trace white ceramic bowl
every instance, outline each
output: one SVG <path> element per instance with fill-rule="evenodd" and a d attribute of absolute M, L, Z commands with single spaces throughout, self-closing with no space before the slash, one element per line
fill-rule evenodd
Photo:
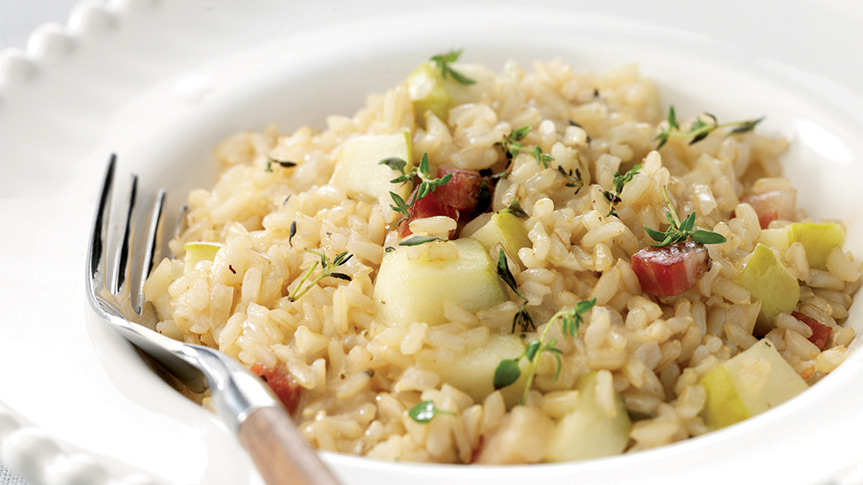
<path fill-rule="evenodd" d="M 863 176 L 863 65 L 856 60 L 863 41 L 863 9 L 858 2 L 682 2 L 471 2 L 440 1 L 421 6 L 386 0 L 295 5 L 275 0 L 240 2 L 121 0 L 107 4 L 81 4 L 66 26 L 45 26 L 34 34 L 26 52 L 5 51 L 0 56 L 0 212 L 5 228 L 0 243 L 0 286 L 4 326 L 0 352 L 0 460 L 37 483 L 259 483 L 259 478 L 234 438 L 213 416 L 176 394 L 151 373 L 125 341 L 89 315 L 84 296 L 84 255 L 100 177 L 110 151 L 119 153 L 122 172 L 139 172 L 146 189 L 165 185 L 177 205 L 187 189 L 213 183 L 212 148 L 221 138 L 242 129 L 260 129 L 273 120 L 287 130 L 305 123 L 321 127 L 326 114 L 353 114 L 368 93 L 381 91 L 404 78 L 416 64 L 437 51 L 465 47 L 465 60 L 500 68 L 508 58 L 527 64 L 534 59 L 560 57 L 580 70 L 602 70 L 633 62 L 658 82 L 664 101 L 690 116 L 706 109 L 725 119 L 768 114 L 760 130 L 785 136 L 792 142 L 785 169 L 799 189 L 799 203 L 815 217 L 840 217 L 848 223 L 846 248 L 863 257 L 863 193 L 857 187 Z M 386 463 L 329 453 L 323 455 L 346 483 L 639 483 L 855 483 L 863 425 L 863 352 L 858 341 L 849 360 L 810 390 L 774 410 L 718 432 L 651 451 L 580 463 L 507 467 L 471 467 Z M 863 306 L 858 295 L 848 323 L 863 332 Z"/>

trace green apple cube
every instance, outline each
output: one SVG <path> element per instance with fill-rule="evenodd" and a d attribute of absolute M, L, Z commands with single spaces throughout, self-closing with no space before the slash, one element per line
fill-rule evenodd
<path fill-rule="evenodd" d="M 509 256 L 521 264 L 521 260 L 518 256 L 518 250 L 522 248 L 531 246 L 532 242 L 528 237 L 528 233 L 524 225 L 524 220 L 508 212 L 499 212 L 492 215 L 488 222 L 469 236 L 478 241 L 489 251 L 494 250 L 494 246 L 501 243 Z"/>
<path fill-rule="evenodd" d="M 844 231 L 840 225 L 832 223 L 823 224 L 813 223 L 794 223 L 789 226 L 790 238 L 791 242 L 800 242 L 804 247 L 809 265 L 816 268 L 822 268 L 826 267 L 826 262 L 831 252 L 835 248 L 841 248 L 844 244 Z"/>
<path fill-rule="evenodd" d="M 750 292 L 752 299 L 761 302 L 761 308 L 758 319 L 759 327 L 763 328 L 772 326 L 773 318 L 780 313 L 790 313 L 795 309 L 800 297 L 800 288 L 797 279 L 784 265 L 771 248 L 759 243 L 751 254 L 744 260 L 743 265 L 737 275 L 737 281 Z"/>
<path fill-rule="evenodd" d="M 406 246 L 384 254 L 375 284 L 373 297 L 377 304 L 378 321 L 392 325 L 406 325 L 417 321 L 432 324 L 446 323 L 443 307 L 446 300 L 469 311 L 474 312 L 500 304 L 508 299 L 497 273 L 496 265 L 492 262 L 484 247 L 478 242 L 469 238 L 461 238 L 450 243 L 434 242 L 426 244 L 456 244 L 458 256 L 452 259 L 431 259 L 424 254 L 418 256 Z"/>
<path fill-rule="evenodd" d="M 441 380 L 467 393 L 477 402 L 481 402 L 495 390 L 493 386 L 495 370 L 501 361 L 515 358 L 523 353 L 525 345 L 521 338 L 515 335 L 492 334 L 484 345 L 464 353 L 460 353 L 453 359 L 445 361 L 437 361 L 427 365 L 428 369 L 437 372 Z M 509 407 L 516 405 L 522 396 L 526 382 L 529 364 L 526 359 L 521 359 L 519 363 L 521 375 L 515 383 L 501 389 L 504 399 Z"/>
<path fill-rule="evenodd" d="M 716 429 L 730 425 L 779 405 L 807 389 L 808 385 L 767 339 L 762 339 L 753 346 L 722 364 L 710 370 L 699 383 L 705 388 L 707 399 L 702 415 L 708 425 Z"/>
<path fill-rule="evenodd" d="M 411 184 L 394 184 L 389 181 L 403 174 L 383 164 L 379 161 L 389 158 L 398 158 L 407 162 L 404 171 L 409 171 L 412 167 L 411 139 L 409 131 L 399 133 L 386 135 L 364 135 L 348 139 L 339 146 L 336 152 L 336 165 L 330 183 L 342 189 L 349 197 L 370 199 L 374 201 L 387 204 L 391 202 L 390 192 L 396 193 L 406 200 L 411 189 Z"/>
<path fill-rule="evenodd" d="M 184 260 L 184 272 L 187 273 L 194 269 L 195 265 L 199 262 L 204 260 L 213 261 L 218 251 L 223 245 L 219 243 L 196 241 L 198 242 L 189 242 L 184 245 L 184 249 L 186 252 Z"/>
<path fill-rule="evenodd" d="M 611 414 L 598 403 L 596 394 L 597 376 L 595 371 L 581 377 L 577 383 L 578 397 L 575 409 L 569 412 L 557 423 L 550 442 L 546 458 L 550 461 L 556 462 L 582 460 L 614 455 L 622 453 L 627 446 L 632 425 L 628 413 L 621 397 L 615 391 L 614 402 L 614 409 Z"/>
<path fill-rule="evenodd" d="M 717 365 L 705 374 L 700 383 L 706 391 L 706 400 L 702 415 L 706 423 L 715 429 L 719 429 L 741 421 L 751 416 L 743 404 L 726 369 L 723 365 Z"/>
<path fill-rule="evenodd" d="M 791 243 L 791 236 L 788 225 L 784 227 L 773 229 L 762 229 L 758 242 L 776 250 L 782 254 L 787 250 Z"/>
<path fill-rule="evenodd" d="M 422 64 L 408 76 L 407 81 L 409 96 L 412 101 L 414 114 L 417 122 L 420 126 L 425 126 L 425 113 L 430 111 L 443 121 L 447 121 L 449 109 L 454 105 L 452 99 L 445 86 L 444 80 L 439 72 L 430 61 Z"/>

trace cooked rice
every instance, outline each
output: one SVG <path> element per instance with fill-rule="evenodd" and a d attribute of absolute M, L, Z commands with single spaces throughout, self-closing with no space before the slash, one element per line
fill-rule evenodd
<path fill-rule="evenodd" d="M 222 175 L 214 188 L 189 193 L 188 229 L 170 245 L 177 259 L 161 261 L 146 284 L 146 294 L 161 317 L 157 330 L 174 338 L 215 347 L 251 367 L 256 364 L 286 370 L 303 389 L 297 421 L 308 441 L 319 448 L 389 460 L 445 462 L 541 462 L 555 423 L 578 403 L 577 379 L 597 369 L 597 401 L 605 413 L 614 413 L 614 391 L 619 392 L 634 422 L 627 451 L 645 450 L 710 431 L 701 416 L 706 397 L 698 381 L 707 371 L 753 345 L 759 305 L 734 279 L 735 266 L 753 249 L 762 229 L 754 209 L 740 200 L 747 194 L 789 189 L 778 159 L 789 143 L 752 132 L 728 137 L 716 132 L 694 146 L 673 138 L 659 153 L 654 139 L 664 114 L 654 84 L 630 64 L 602 75 L 578 73 L 558 60 L 535 63 L 531 72 L 510 61 L 499 76 L 481 66 L 464 66 L 483 92 L 472 102 L 453 107 L 446 121 L 430 115 L 423 128 L 418 127 L 405 83 L 374 96 L 351 118 L 331 115 L 324 130 L 303 127 L 290 134 L 271 127 L 260 133 L 239 133 L 216 147 Z M 510 268 L 537 324 L 584 299 L 597 298 L 575 339 L 550 329 L 564 355 L 559 377 L 552 355 L 542 352 L 527 406 L 508 406 L 500 390 L 481 398 L 447 383 L 428 363 L 451 360 L 509 330 L 522 301 L 512 293 L 508 302 L 474 312 L 448 301 L 443 308 L 444 323 L 413 322 L 399 327 L 377 319 L 372 291 L 385 248 L 399 243 L 394 224 L 400 216 L 385 203 L 354 199 L 330 183 L 337 146 L 356 135 L 411 132 L 414 162 L 426 151 L 432 165 L 477 169 L 500 167 L 504 156 L 496 143 L 524 124 L 534 128 L 523 142 L 555 157 L 554 168 L 545 168 L 526 152 L 514 157 L 510 177 L 498 181 L 491 207 L 498 211 L 517 198 L 529 216 L 525 223 L 531 244 L 517 252 L 522 265 L 510 261 Z M 836 329 L 824 352 L 807 340 L 813 330 L 788 314 L 779 315 L 766 337 L 811 385 L 844 361 L 855 331 L 843 326 L 854 293 L 861 285 L 861 264 L 849 251 L 836 249 L 828 256 L 826 270 L 809 267 L 802 246 L 795 242 L 784 253 L 784 262 L 801 281 L 800 312 Z M 725 235 L 729 242 L 707 246 L 713 265 L 693 289 L 675 297 L 657 298 L 643 293 L 629 260 L 635 251 L 653 243 L 642 228 L 666 224 L 662 186 L 667 186 L 680 214 L 697 211 L 699 226 Z M 352 281 L 325 278 L 295 303 L 288 296 L 318 257 L 304 249 L 355 255 L 342 269 Z M 213 262 L 203 261 L 184 272 L 184 242 L 210 241 L 223 243 Z M 611 189 L 615 172 L 623 173 L 637 163 L 643 168 L 623 189 L 613 218 L 601 191 Z M 457 225 L 451 218 L 437 217 L 410 222 L 413 233 L 444 238 Z M 426 425 L 410 420 L 406 411 L 424 399 L 456 414 L 441 414 Z M 555 169 L 579 170 L 586 183 L 576 195 Z M 268 167 L 269 159 L 297 161 L 296 168 Z M 523 333 L 525 343 L 545 327 Z M 449 243 L 434 246 L 444 253 L 453 251 Z M 795 220 L 807 220 L 799 208 Z"/>

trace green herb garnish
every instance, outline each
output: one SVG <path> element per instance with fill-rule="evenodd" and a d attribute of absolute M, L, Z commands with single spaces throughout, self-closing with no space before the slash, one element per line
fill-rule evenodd
<path fill-rule="evenodd" d="M 530 216 L 522 209 L 518 200 L 514 198 L 507 207 L 499 211 L 501 213 L 509 213 L 519 218 L 525 219 Z"/>
<path fill-rule="evenodd" d="M 448 239 L 439 237 L 423 236 L 412 236 L 398 243 L 399 246 L 414 246 L 436 241 L 448 241 Z"/>
<path fill-rule="evenodd" d="M 557 170 L 567 181 L 564 186 L 568 187 L 575 188 L 575 194 L 577 194 L 583 186 L 584 182 L 581 177 L 580 169 L 576 168 L 574 171 L 571 169 L 567 171 L 560 164 L 557 168 Z"/>
<path fill-rule="evenodd" d="M 549 168 L 549 163 L 555 160 L 555 158 L 548 154 L 544 154 L 539 146 L 535 146 L 533 150 L 531 150 L 531 154 L 536 158 L 537 164 L 541 164 L 545 168 Z"/>
<path fill-rule="evenodd" d="M 432 420 L 435 416 L 440 414 L 455 415 L 456 412 L 437 409 L 433 401 L 427 400 L 419 403 L 413 407 L 408 412 L 410 418 L 419 423 L 427 423 Z"/>
<path fill-rule="evenodd" d="M 636 165 L 622 176 L 619 172 L 615 172 L 613 183 L 613 187 L 614 191 L 603 191 L 603 196 L 609 203 L 610 209 L 606 216 L 618 216 L 615 207 L 621 200 L 620 196 L 626 183 L 630 182 L 634 176 L 638 174 L 641 167 L 641 165 Z"/>
<path fill-rule="evenodd" d="M 682 131 L 676 117 L 676 115 L 673 105 L 670 105 L 667 120 L 667 124 L 664 128 L 654 139 L 658 142 L 657 149 L 661 148 L 671 137 L 676 138 L 691 138 L 689 144 L 692 145 L 704 139 L 712 132 L 721 128 L 734 127 L 728 134 L 735 134 L 748 132 L 753 130 L 765 117 L 761 117 L 756 119 L 731 122 L 720 124 L 715 116 L 709 113 L 705 112 L 694 121 L 688 131 Z"/>
<path fill-rule="evenodd" d="M 346 252 L 339 253 L 331 263 L 323 251 L 319 253 L 306 248 L 307 252 L 320 256 L 320 262 L 322 269 L 321 273 L 311 281 L 301 291 L 300 289 L 309 278 L 318 265 L 318 260 L 306 271 L 298 284 L 289 296 L 290 301 L 295 302 L 325 277 L 331 277 L 348 281 L 351 281 L 351 276 L 338 272 L 334 272 L 335 268 L 343 265 L 349 261 L 353 255 Z"/>
<path fill-rule="evenodd" d="M 503 248 L 499 248 L 499 254 L 497 266 L 497 274 L 513 291 L 523 302 L 519 311 L 514 315 L 511 332 L 515 332 L 516 327 L 519 326 L 523 331 L 536 328 L 532 318 L 527 309 L 527 298 L 522 295 L 519 291 L 514 277 L 508 267 L 508 261 L 505 252 Z"/>
<path fill-rule="evenodd" d="M 284 160 L 277 160 L 271 157 L 267 157 L 266 172 L 273 172 L 272 165 L 274 163 L 284 168 L 289 168 L 297 166 L 296 162 Z"/>
<path fill-rule="evenodd" d="M 533 127 L 527 125 L 514 130 L 509 135 L 504 137 L 500 144 L 506 155 L 508 160 L 512 160 L 520 153 L 524 146 L 522 140 L 529 134 Z"/>
<path fill-rule="evenodd" d="M 456 62 L 462 53 L 462 50 L 454 50 L 446 53 L 433 56 L 430 60 L 436 64 L 441 73 L 442 78 L 445 79 L 450 76 L 459 83 L 466 85 L 476 84 L 474 80 L 455 70 L 449 64 Z"/>
<path fill-rule="evenodd" d="M 390 207 L 404 216 L 397 222 L 399 224 L 410 217 L 409 210 L 414 204 L 435 190 L 436 188 L 445 184 L 452 178 L 452 173 L 448 173 L 444 177 L 438 178 L 433 178 L 429 172 L 430 168 L 427 153 L 423 153 L 420 164 L 409 172 L 405 172 L 406 161 L 395 157 L 382 160 L 378 164 L 389 166 L 392 169 L 401 172 L 402 175 L 391 180 L 390 183 L 404 183 L 413 180 L 415 176 L 421 180 L 409 205 L 400 195 L 390 191 L 390 195 L 394 203 Z"/>
<path fill-rule="evenodd" d="M 549 320 L 539 339 L 530 340 L 522 354 L 514 358 L 501 360 L 496 368 L 493 380 L 493 387 L 497 390 L 515 383 L 521 375 L 521 371 L 519 367 L 519 362 L 522 358 L 526 358 L 530 364 L 527 374 L 527 380 L 521 402 L 522 404 L 526 403 L 536 371 L 540 355 L 544 352 L 549 352 L 556 358 L 557 366 L 553 380 L 557 379 L 561 371 L 562 365 L 561 357 L 562 351 L 556 347 L 557 340 L 553 338 L 546 342 L 547 335 L 554 321 L 560 319 L 562 327 L 563 334 L 575 337 L 579 327 L 583 320 L 583 314 L 592 309 L 596 302 L 596 298 L 589 300 L 583 300 L 577 303 L 575 308 L 558 312 Z"/>
<path fill-rule="evenodd" d="M 669 222 L 669 226 L 664 232 L 652 229 L 646 226 L 643 226 L 648 235 L 657 242 L 653 247 L 662 247 L 683 241 L 689 238 L 698 243 L 703 244 L 717 244 L 726 242 L 726 238 L 720 234 L 710 231 L 695 229 L 695 212 L 690 213 L 681 223 L 667 193 L 667 189 L 663 185 L 662 190 L 668 208 L 666 212 L 666 217 Z"/>

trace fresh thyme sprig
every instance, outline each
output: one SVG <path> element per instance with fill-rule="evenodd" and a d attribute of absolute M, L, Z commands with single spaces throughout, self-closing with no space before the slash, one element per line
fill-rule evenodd
<path fill-rule="evenodd" d="M 565 170 L 562 166 L 558 165 L 557 170 L 567 181 L 564 186 L 568 187 L 575 188 L 575 194 L 577 194 L 583 186 L 584 184 L 580 170 L 581 169 L 576 168 L 573 172 L 573 169 Z"/>
<path fill-rule="evenodd" d="M 544 352 L 550 352 L 556 360 L 557 366 L 553 380 L 557 379 L 561 371 L 562 365 L 561 356 L 563 352 L 556 347 L 557 341 L 554 337 L 546 342 L 548 334 L 555 320 L 560 320 L 563 334 L 573 337 L 577 336 L 578 329 L 583 320 L 583 314 L 592 309 L 596 301 L 595 299 L 579 301 L 574 308 L 557 312 L 548 322 L 539 339 L 530 340 L 522 354 L 514 358 L 501 360 L 494 373 L 493 384 L 496 390 L 510 385 L 516 382 L 521 375 L 519 363 L 522 358 L 527 358 L 530 366 L 527 371 L 527 379 L 521 403 L 526 403 L 535 376 L 540 354 Z"/>
<path fill-rule="evenodd" d="M 500 144 L 506 155 L 508 160 L 512 160 L 521 152 L 524 147 L 523 141 L 533 128 L 527 125 L 512 131 L 509 135 L 505 135 Z"/>
<path fill-rule="evenodd" d="M 556 159 L 549 154 L 544 154 L 539 146 L 535 146 L 531 152 L 531 153 L 535 158 L 538 164 L 542 165 L 544 169 L 545 168 L 549 168 L 550 163 Z"/>
<path fill-rule="evenodd" d="M 523 302 L 520 310 L 514 315 L 511 332 L 514 333 L 517 325 L 524 331 L 536 328 L 532 318 L 527 308 L 528 299 L 522 295 L 519 291 L 514 277 L 509 269 L 506 255 L 503 248 L 499 248 L 499 254 L 497 266 L 497 275 L 503 280 Z"/>
<path fill-rule="evenodd" d="M 664 232 L 652 229 L 646 226 L 643 226 L 648 235 L 657 242 L 653 247 L 663 247 L 672 244 L 684 241 L 691 237 L 693 241 L 702 244 L 717 244 L 726 242 L 726 238 L 720 234 L 710 231 L 695 229 L 695 211 L 691 212 L 681 223 L 676 213 L 668 195 L 666 187 L 662 186 L 662 191 L 668 208 L 666 212 L 666 217 L 669 222 L 669 226 Z"/>
<path fill-rule="evenodd" d="M 475 84 L 475 80 L 474 80 L 455 70 L 449 64 L 456 62 L 463 51 L 461 50 L 455 50 L 433 56 L 430 60 L 436 64 L 441 73 L 442 78 L 445 79 L 450 76 L 456 81 L 462 84 L 467 85 Z"/>
<path fill-rule="evenodd" d="M 509 213 L 519 218 L 525 219 L 529 217 L 529 216 L 523 209 L 517 199 L 513 199 L 507 207 L 498 212 L 505 213 Z"/>
<path fill-rule="evenodd" d="M 427 153 L 423 153 L 421 160 L 419 165 L 408 172 L 404 171 L 407 164 L 405 160 L 398 158 L 389 158 L 379 161 L 379 164 L 388 166 L 392 169 L 401 172 L 402 175 L 391 180 L 390 183 L 405 183 L 413 180 L 415 176 L 421 180 L 416 191 L 409 204 L 398 194 L 394 192 L 389 192 L 394 204 L 390 207 L 404 216 L 399 220 L 399 224 L 410 217 L 409 211 L 411 207 L 438 187 L 447 183 L 452 177 L 452 173 L 449 173 L 440 178 L 433 178 L 429 172 L 430 166 Z"/>
<path fill-rule="evenodd" d="M 625 185 L 632 180 L 633 177 L 638 174 L 642 166 L 640 165 L 636 165 L 623 175 L 618 172 L 615 172 L 613 183 L 613 187 L 614 191 L 603 191 L 603 196 L 609 203 L 610 209 L 606 216 L 615 216 L 619 217 L 615 209 L 615 207 L 621 200 L 620 196 Z"/>
<path fill-rule="evenodd" d="M 666 125 L 660 133 L 654 138 L 658 143 L 656 149 L 662 148 L 669 138 L 691 138 L 689 144 L 692 145 L 704 139 L 712 132 L 721 128 L 734 127 L 728 134 L 746 133 L 753 130 L 765 117 L 761 117 L 756 119 L 746 120 L 724 123 L 720 124 L 715 116 L 707 112 L 705 112 L 693 122 L 688 131 L 682 131 L 676 117 L 674 106 L 670 105 Z"/>
<path fill-rule="evenodd" d="M 408 412 L 409 417 L 415 421 L 421 423 L 427 423 L 433 419 L 437 415 L 441 414 L 452 415 L 456 415 L 456 413 L 452 411 L 437 409 L 433 401 L 427 400 L 419 403 L 410 409 Z"/>
<path fill-rule="evenodd" d="M 503 149 L 508 161 L 510 161 L 523 152 L 529 153 L 534 156 L 538 164 L 543 166 L 544 168 L 548 168 L 550 163 L 556 159 L 553 156 L 543 153 L 539 146 L 535 146 L 531 149 L 525 148 L 523 141 L 532 130 L 532 126 L 526 125 L 514 130 L 508 135 L 504 136 L 503 140 L 499 143 Z"/>
<path fill-rule="evenodd" d="M 348 274 L 333 271 L 338 267 L 343 265 L 349 261 L 353 255 L 343 252 L 337 255 L 331 263 L 323 251 L 318 252 L 306 249 L 307 252 L 320 256 L 320 263 L 322 270 L 320 274 L 312 280 L 303 288 L 304 283 L 309 279 L 312 273 L 319 265 L 317 260 L 304 274 L 300 281 L 289 296 L 290 301 L 295 302 L 325 277 L 331 277 L 348 281 L 352 279 Z"/>

